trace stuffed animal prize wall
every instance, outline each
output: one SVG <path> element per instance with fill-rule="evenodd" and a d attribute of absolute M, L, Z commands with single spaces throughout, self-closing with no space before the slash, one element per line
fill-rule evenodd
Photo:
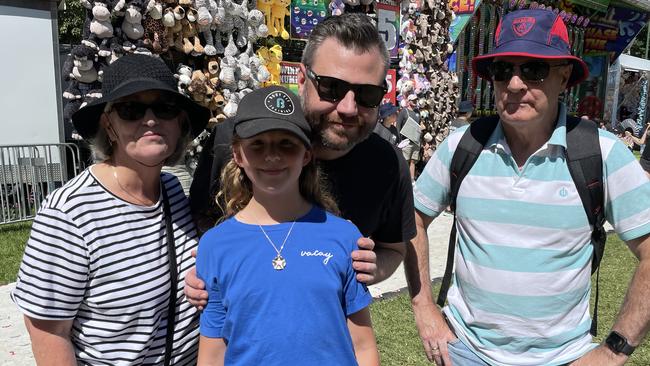
<path fill-rule="evenodd" d="M 261 86 L 279 83 L 279 63 L 282 59 L 282 49 L 279 45 L 270 47 L 261 52 L 257 51 L 256 43 L 269 37 L 289 38 L 284 19 L 289 13 L 289 0 L 259 0 L 257 9 L 254 3 L 246 0 L 80 0 L 86 11 L 86 16 L 81 43 L 72 47 L 70 54 L 64 64 L 63 73 L 69 84 L 63 94 L 66 103 L 64 109 L 64 121 L 69 124 L 72 114 L 90 100 L 101 96 L 102 69 L 126 53 L 139 53 L 163 58 L 176 72 L 179 92 L 210 109 L 212 113 L 209 127 L 227 118 L 235 115 L 239 102 L 244 95 Z M 207 134 L 203 134 L 192 144 L 196 148 Z M 78 138 L 74 130 L 71 137 Z"/>

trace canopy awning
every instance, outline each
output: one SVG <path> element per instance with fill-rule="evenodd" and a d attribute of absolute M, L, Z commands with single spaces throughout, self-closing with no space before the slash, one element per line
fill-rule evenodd
<path fill-rule="evenodd" d="M 633 6 L 639 9 L 643 10 L 647 12 L 650 12 L 650 1 L 646 0 L 620 0 L 622 3 Z"/>
<path fill-rule="evenodd" d="M 638 71 L 650 71 L 650 60 L 640 58 L 625 54 L 621 54 L 619 57 L 620 65 L 623 70 Z"/>

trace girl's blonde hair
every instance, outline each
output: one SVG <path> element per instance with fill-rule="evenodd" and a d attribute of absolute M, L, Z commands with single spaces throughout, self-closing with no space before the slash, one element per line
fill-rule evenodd
<path fill-rule="evenodd" d="M 224 214 L 223 219 L 231 217 L 243 209 L 249 202 L 253 195 L 253 190 L 252 183 L 245 173 L 244 170 L 237 165 L 233 157 L 222 170 L 220 179 L 221 185 L 221 189 L 217 194 L 215 199 L 217 204 L 222 210 Z M 315 161 L 312 156 L 312 160 L 302 169 L 299 179 L 299 191 L 302 197 L 308 201 L 336 215 L 340 214 L 337 204 L 328 190 L 325 182 Z M 234 149 L 240 143 L 241 139 L 237 136 L 233 136 L 232 145 Z"/>

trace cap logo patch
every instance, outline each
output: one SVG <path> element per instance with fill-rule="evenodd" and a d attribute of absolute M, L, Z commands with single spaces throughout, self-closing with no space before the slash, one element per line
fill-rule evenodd
<path fill-rule="evenodd" d="M 284 115 L 291 115 L 294 111 L 294 106 L 292 101 L 288 94 L 282 91 L 272 91 L 265 99 L 265 105 L 268 110 L 274 113 Z"/>
<path fill-rule="evenodd" d="M 512 27 L 513 30 L 517 36 L 522 37 L 531 31 L 537 20 L 533 17 L 521 17 L 513 20 Z"/>

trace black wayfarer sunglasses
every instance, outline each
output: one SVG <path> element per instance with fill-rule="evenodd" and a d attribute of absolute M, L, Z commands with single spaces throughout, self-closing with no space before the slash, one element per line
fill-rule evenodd
<path fill-rule="evenodd" d="M 551 67 L 557 67 L 570 65 L 567 63 L 552 65 L 543 61 L 530 61 L 517 65 L 509 62 L 501 61 L 493 61 L 488 67 L 488 71 L 492 80 L 498 82 L 506 82 L 510 80 L 514 74 L 515 68 L 519 68 L 521 79 L 526 82 L 532 82 L 537 83 L 541 82 L 548 77 Z"/>
<path fill-rule="evenodd" d="M 158 118 L 168 120 L 178 117 L 182 109 L 180 107 L 176 102 L 155 102 L 151 104 L 147 104 L 133 101 L 128 101 L 126 102 L 118 102 L 111 105 L 109 109 L 115 110 L 120 118 L 126 121 L 137 121 L 142 119 L 145 115 L 147 110 L 151 109 L 154 115 Z"/>
<path fill-rule="evenodd" d="M 307 67 L 306 72 L 307 77 L 313 82 L 316 87 L 319 97 L 324 100 L 331 102 L 336 102 L 344 98 L 351 89 L 354 93 L 356 103 L 364 107 L 371 108 L 376 108 L 381 102 L 387 91 L 385 84 L 381 86 L 370 84 L 353 84 L 337 78 L 326 76 L 317 75 L 311 69 Z"/>

